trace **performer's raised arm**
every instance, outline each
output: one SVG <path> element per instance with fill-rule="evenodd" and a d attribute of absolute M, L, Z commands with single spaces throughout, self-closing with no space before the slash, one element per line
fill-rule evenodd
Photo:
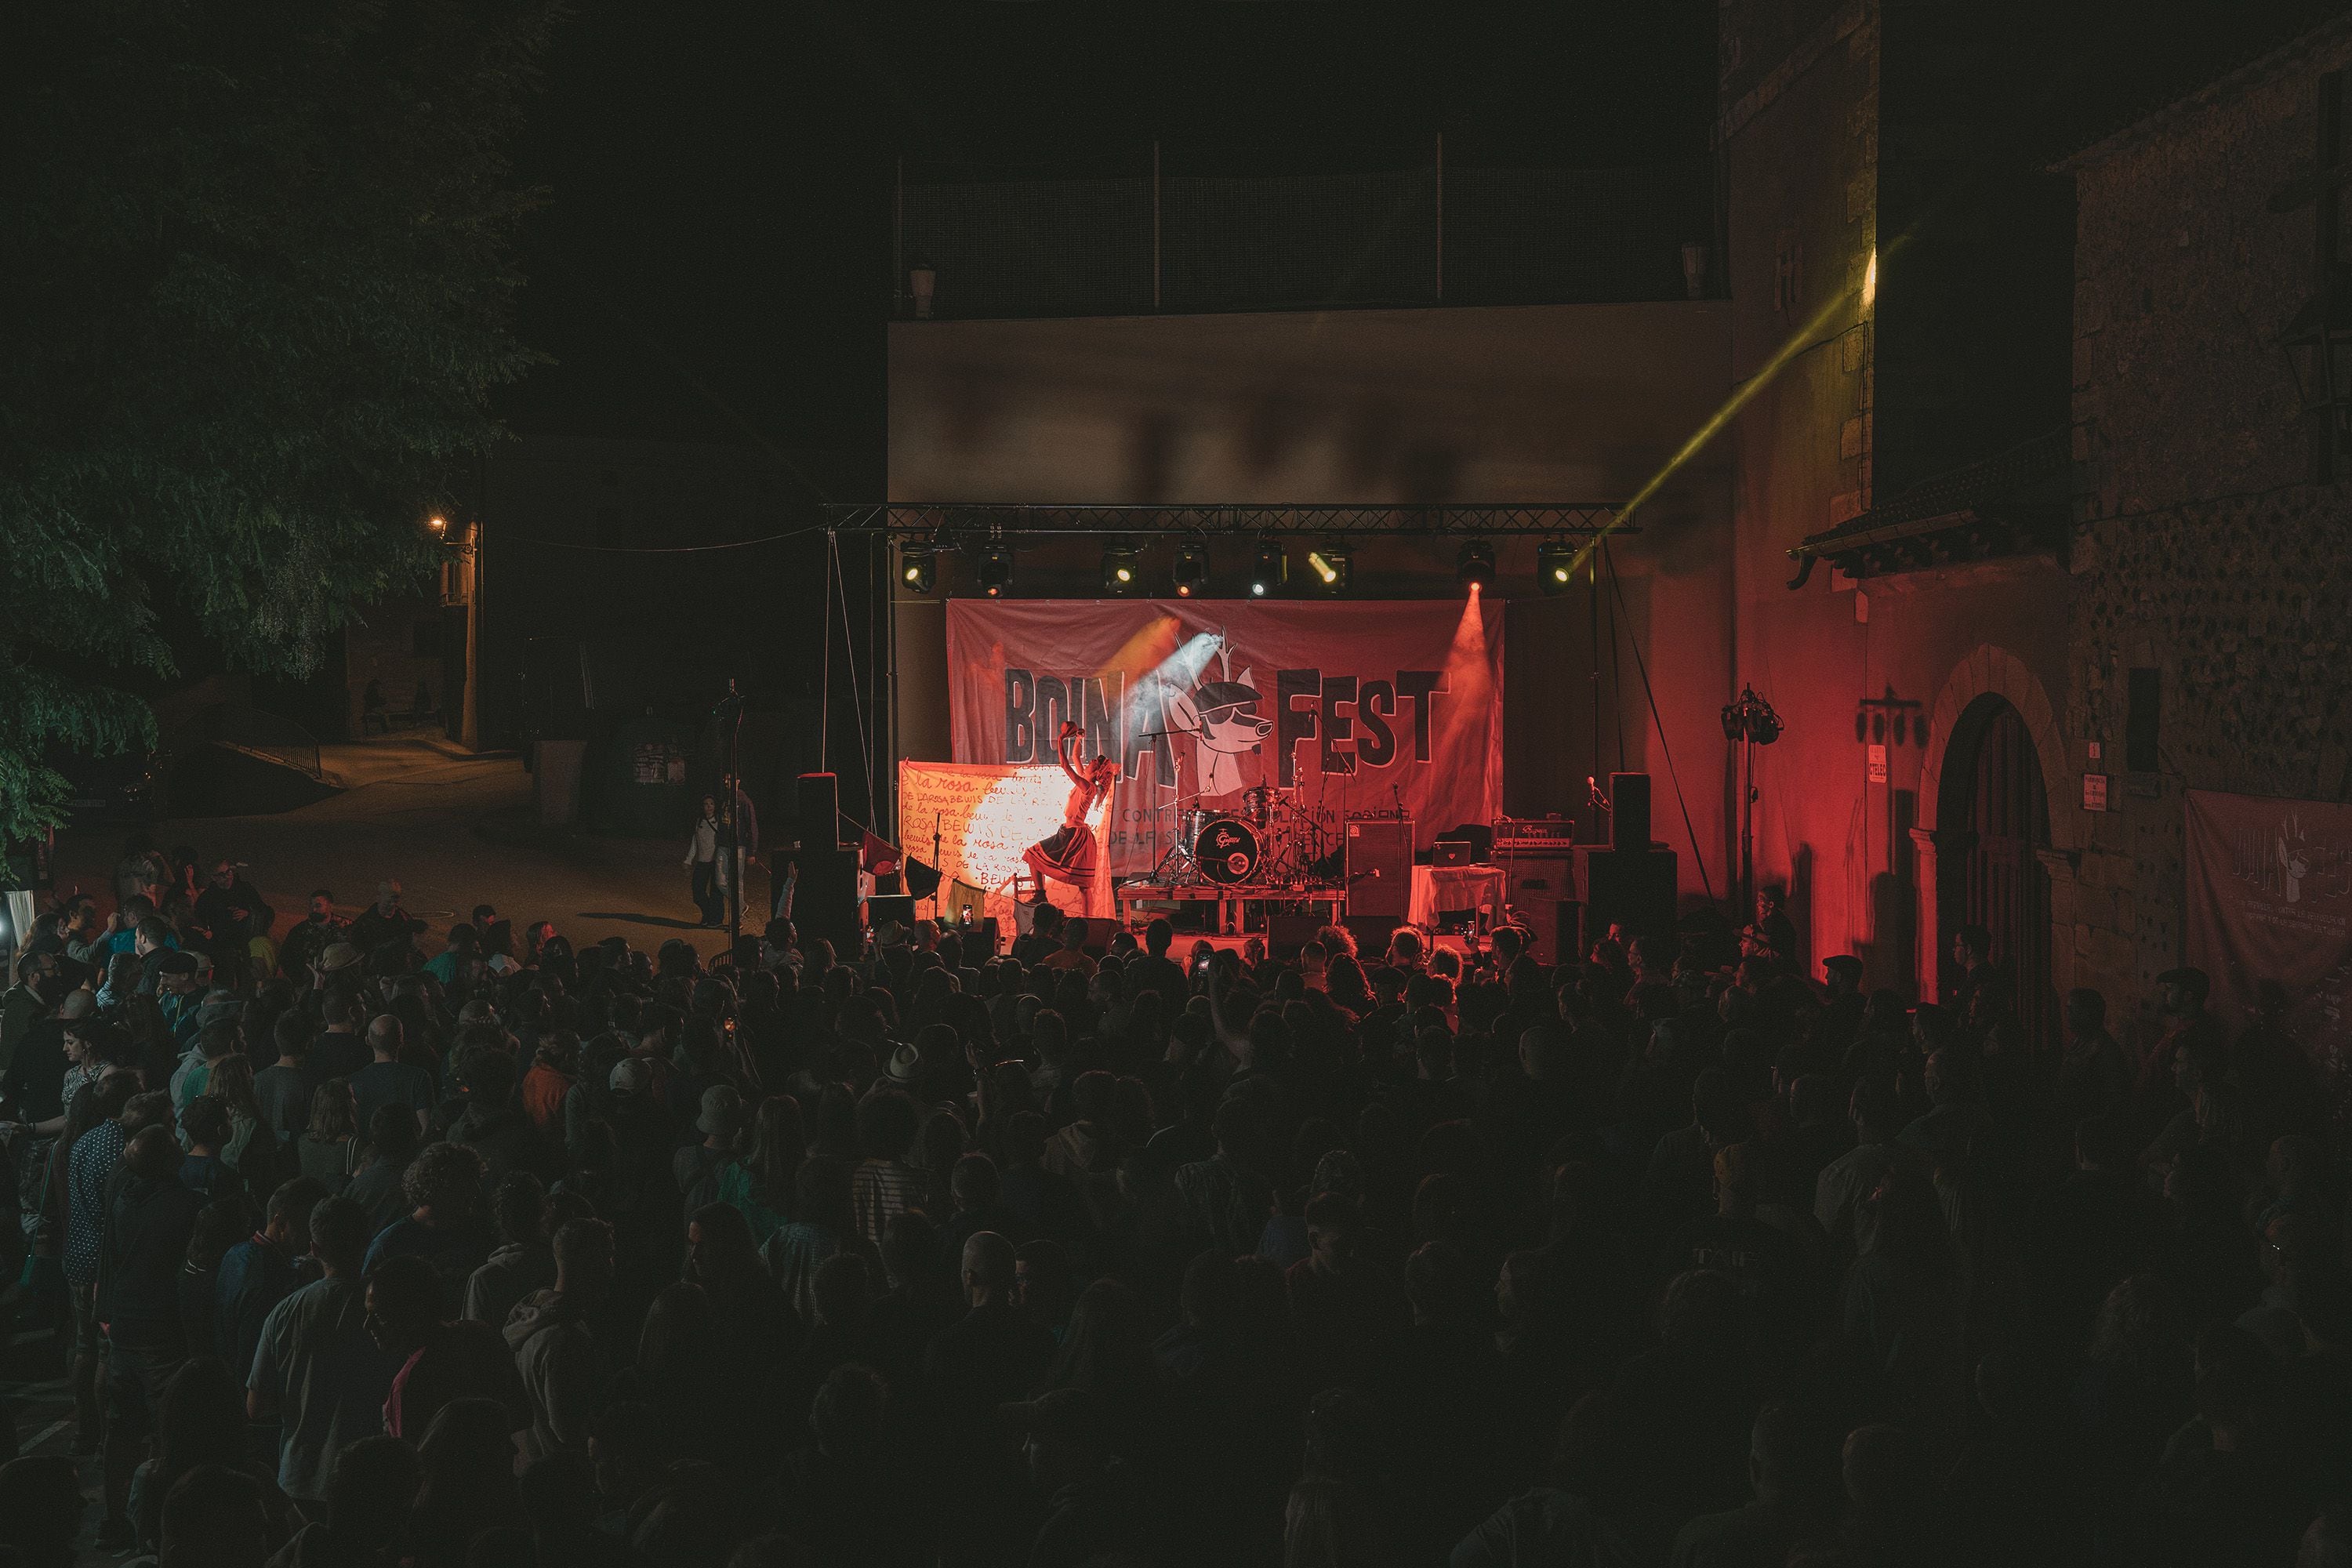
<path fill-rule="evenodd" d="M 1057 761 L 1073 783 L 1081 786 L 1088 786 L 1091 781 L 1075 763 L 1077 742 L 1083 739 L 1083 729 L 1074 721 L 1065 721 L 1058 731 L 1056 752 Z"/>

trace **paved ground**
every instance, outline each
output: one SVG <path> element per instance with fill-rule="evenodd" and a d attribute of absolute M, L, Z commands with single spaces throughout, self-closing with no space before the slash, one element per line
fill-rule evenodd
<path fill-rule="evenodd" d="M 313 888 L 331 888 L 347 916 L 366 905 L 383 877 L 400 879 L 408 909 L 440 932 L 484 900 L 515 921 L 550 918 L 579 945 L 616 933 L 643 947 L 682 933 L 708 952 L 721 945 L 715 934 L 698 931 L 678 840 L 637 840 L 539 831 L 531 818 L 532 779 L 512 755 L 472 756 L 430 739 L 404 737 L 321 749 L 323 765 L 348 786 L 342 795 L 280 816 L 184 819 L 163 825 L 163 842 L 194 847 L 206 861 L 224 855 L 249 863 L 249 875 L 286 924 L 301 916 Z M 106 888 L 122 840 L 119 831 L 75 831 L 60 837 L 58 879 Z M 753 873 L 755 899 L 765 880 Z"/>
<path fill-rule="evenodd" d="M 325 748 L 322 763 L 349 787 L 334 797 L 282 816 L 179 820 L 163 825 L 163 842 L 193 846 L 207 860 L 224 855 L 249 863 L 249 875 L 285 923 L 301 916 L 312 888 L 331 887 L 346 915 L 365 905 L 385 875 L 401 879 L 410 910 L 442 931 L 484 900 L 516 921 L 548 917 L 578 943 L 618 933 L 642 948 L 681 935 L 708 954 L 723 945 L 721 933 L 697 930 L 678 841 L 623 839 L 541 832 L 531 822 L 531 780 L 514 756 L 471 756 L 426 739 L 404 736 L 358 745 Z M 16 1324 L 0 1355 L 0 1394 L 11 1403 L 18 1441 L 26 1453 L 66 1453 L 75 1438 L 59 1343 L 47 1329 Z M 106 889 L 122 839 L 119 832 L 78 830 L 60 837 L 58 882 Z M 94 1534 L 99 1518 L 97 1460 L 83 1464 L 89 1507 L 83 1542 Z M 86 1547 L 80 1561 L 99 1564 L 118 1560 Z"/>

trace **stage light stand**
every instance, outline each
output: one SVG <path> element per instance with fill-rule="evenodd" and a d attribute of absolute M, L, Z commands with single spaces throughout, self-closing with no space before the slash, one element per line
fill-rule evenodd
<path fill-rule="evenodd" d="M 1745 686 L 1739 698 L 1721 710 L 1721 721 L 1726 739 L 1741 744 L 1743 776 L 1740 832 L 1741 845 L 1740 880 L 1743 914 L 1752 912 L 1755 895 L 1753 848 L 1753 817 L 1757 794 L 1754 784 L 1753 762 L 1755 747 L 1775 743 L 1785 729 L 1769 702 Z"/>

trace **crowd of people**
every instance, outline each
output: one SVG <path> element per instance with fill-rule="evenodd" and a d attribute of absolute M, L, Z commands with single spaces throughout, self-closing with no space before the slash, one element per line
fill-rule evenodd
<path fill-rule="evenodd" d="M 777 921 L 720 952 L 572 941 L 487 907 L 431 940 L 391 882 L 352 921 L 325 889 L 284 930 L 236 866 L 128 857 L 112 907 L 76 897 L 44 913 L 0 1010 L 0 1245 L 19 1328 L 55 1322 L 69 1347 L 75 1445 L 102 1476 L 99 1543 L 184 1568 L 372 1564 L 1287 1565 L 1292 1568 L 2347 1563 L 2352 1320 L 2336 1135 L 2307 1059 L 2272 1023 L 2232 1033 L 2206 1014 L 2203 975 L 2171 972 L 2151 1022 L 2111 1033 L 2100 995 L 2075 991 L 2051 1029 L 2021 1015 L 1981 931 L 1961 931 L 1941 1005 L 1864 989 L 1858 959 L 1798 964 L 1713 931 L 1596 943 L 1582 962 L 1540 964 L 1510 928 L 1464 954 L 1399 929 L 1373 953 L 1339 926 L 1281 955 L 1063 919 L 1048 906 L 1006 952 L 977 930 L 887 926 L 844 952 Z M 0 1467 L 0 1562 L 69 1563 L 85 1510 L 76 1458 L 31 1455 Z"/>

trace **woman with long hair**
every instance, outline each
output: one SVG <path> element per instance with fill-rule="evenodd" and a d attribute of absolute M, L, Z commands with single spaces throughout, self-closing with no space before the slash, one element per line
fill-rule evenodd
<path fill-rule="evenodd" d="M 355 1098 L 347 1079 L 334 1077 L 322 1083 L 313 1091 L 310 1121 L 297 1143 L 301 1174 L 320 1181 L 331 1194 L 342 1193 L 361 1168 Z"/>
<path fill-rule="evenodd" d="M 233 1053 L 213 1064 L 201 1097 L 222 1100 L 229 1110 L 232 1131 L 220 1157 L 259 1195 L 274 1184 L 268 1170 L 262 1168 L 274 1152 L 274 1137 L 263 1139 L 257 1149 L 253 1139 L 263 1123 L 263 1115 L 256 1096 L 251 1059 L 241 1053 Z M 249 1153 L 256 1167 L 248 1172 L 246 1163 Z"/>

